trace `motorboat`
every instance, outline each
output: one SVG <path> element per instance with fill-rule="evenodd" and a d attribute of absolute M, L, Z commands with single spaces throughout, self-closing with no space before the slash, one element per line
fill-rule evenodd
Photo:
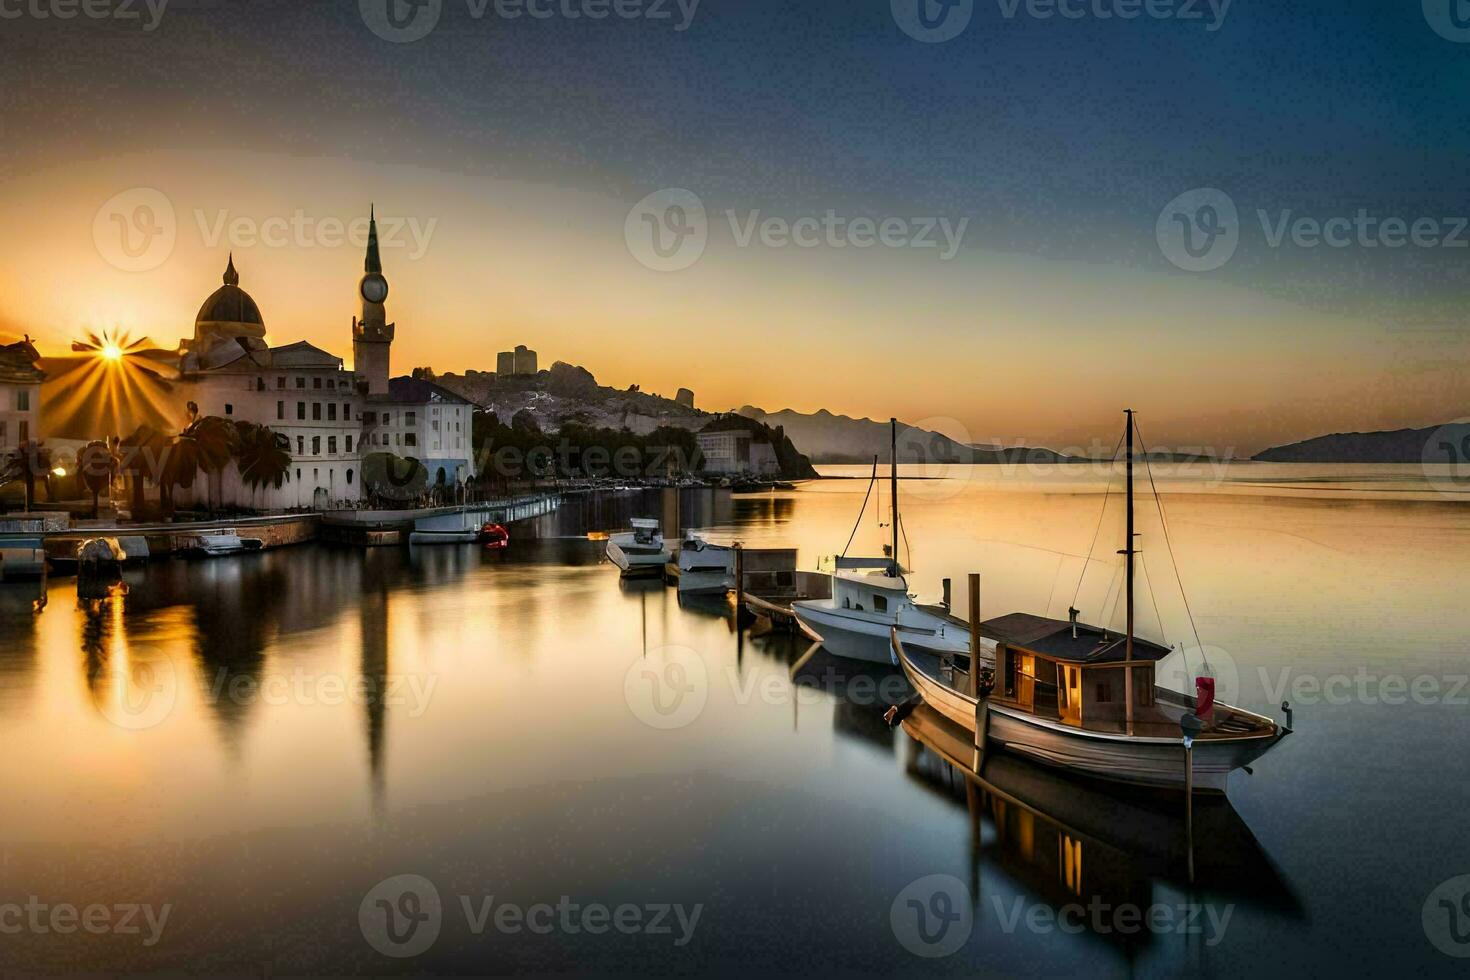
<path fill-rule="evenodd" d="M 892 504 L 892 541 L 884 556 L 870 558 L 837 556 L 828 597 L 795 600 L 789 606 L 802 631 L 837 656 L 869 662 L 896 665 L 890 642 L 890 634 L 895 628 L 927 649 L 969 657 L 969 632 L 945 610 L 921 606 L 912 598 L 898 555 L 900 529 L 897 463 L 897 421 L 891 418 L 892 459 L 890 469 Z"/>
<path fill-rule="evenodd" d="M 256 538 L 241 538 L 233 528 L 199 533 L 184 550 L 189 554 L 202 557 L 216 557 L 262 550 L 263 540 Z"/>
<path fill-rule="evenodd" d="M 993 675 L 985 667 L 963 671 L 943 652 L 916 649 L 894 628 L 889 644 L 907 678 L 928 705 L 975 736 L 977 746 L 991 744 L 1069 772 L 1112 781 L 1164 788 L 1224 792 L 1231 772 L 1248 767 L 1291 731 L 1269 717 L 1215 701 L 1213 678 L 1201 670 L 1193 696 L 1156 685 L 1156 663 L 1173 652 L 1171 648 L 1134 635 L 1135 554 L 1133 472 L 1134 419 L 1127 412 L 1127 525 L 1124 538 L 1127 626 L 1122 632 L 1082 623 L 1075 607 L 1065 621 L 1017 612 L 978 624 L 985 643 L 994 645 Z"/>
<path fill-rule="evenodd" d="M 679 570 L 678 589 L 679 594 L 715 594 L 722 595 L 734 587 L 735 561 L 735 549 L 730 546 L 709 543 L 700 533 L 688 532 L 680 545 L 677 561 Z"/>
<path fill-rule="evenodd" d="M 665 566 L 670 562 L 671 556 L 666 546 L 657 520 L 645 518 L 635 518 L 630 521 L 631 530 L 610 535 L 606 547 L 606 555 L 624 576 L 661 574 Z"/>

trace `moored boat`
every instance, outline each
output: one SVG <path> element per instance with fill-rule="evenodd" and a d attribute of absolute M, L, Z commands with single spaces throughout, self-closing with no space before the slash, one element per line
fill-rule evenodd
<path fill-rule="evenodd" d="M 609 535 L 605 551 L 610 562 L 615 565 L 623 576 L 650 575 L 660 575 L 671 557 L 663 539 L 658 520 L 644 518 L 635 518 L 630 521 L 632 530 Z"/>
<path fill-rule="evenodd" d="M 678 554 L 678 593 L 683 594 L 723 594 L 734 587 L 735 561 L 735 549 L 730 546 L 713 544 L 696 532 L 688 532 L 681 543 Z"/>
<path fill-rule="evenodd" d="M 1129 411 L 1127 435 L 1127 525 L 1125 543 L 1127 626 L 1123 632 L 1081 623 L 1074 608 L 1067 622 L 1018 612 L 980 623 L 982 642 L 995 648 L 993 681 L 984 668 L 963 670 L 941 651 L 919 650 L 894 628 L 889 645 L 907 677 L 926 703 L 976 736 L 977 745 L 994 744 L 1043 763 L 1101 779 L 1149 786 L 1224 792 L 1231 771 L 1249 766 L 1291 731 L 1269 717 L 1214 701 L 1213 679 L 1200 675 L 1194 697 L 1155 685 L 1156 663 L 1171 653 L 1171 648 L 1137 637 L 1134 630 L 1133 417 Z"/>

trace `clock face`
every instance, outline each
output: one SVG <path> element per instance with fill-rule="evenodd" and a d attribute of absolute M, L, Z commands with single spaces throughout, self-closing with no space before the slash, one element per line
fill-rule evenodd
<path fill-rule="evenodd" d="M 374 273 L 364 276 L 361 281 L 360 290 L 363 298 L 372 303 L 380 303 L 384 301 L 388 293 L 388 285 L 385 278 L 379 274 Z"/>

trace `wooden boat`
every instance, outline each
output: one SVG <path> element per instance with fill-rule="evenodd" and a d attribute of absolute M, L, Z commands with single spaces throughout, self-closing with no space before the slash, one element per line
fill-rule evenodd
<path fill-rule="evenodd" d="M 701 534 L 688 532 L 681 543 L 677 558 L 678 576 L 678 590 L 680 594 L 699 594 L 722 595 L 734 587 L 735 561 L 735 549 L 729 546 L 713 544 L 705 540 Z"/>
<path fill-rule="evenodd" d="M 635 518 L 630 523 L 633 530 L 609 535 L 606 547 L 606 555 L 623 576 L 660 575 L 671 557 L 662 537 L 657 519 Z"/>
<path fill-rule="evenodd" d="M 915 649 L 895 628 L 890 635 L 890 645 L 904 673 L 928 705 L 989 743 L 1073 773 L 1133 784 L 1224 792 L 1230 772 L 1251 765 L 1290 731 L 1270 718 L 1213 701 L 1213 682 L 1201 678 L 1193 697 L 1155 685 L 1155 664 L 1172 650 L 1134 636 L 1133 418 L 1128 412 L 1128 432 L 1126 566 L 1128 627 L 1123 634 L 1080 623 L 1075 608 L 1068 622 L 1018 613 L 980 623 L 981 636 L 995 645 L 993 689 L 985 677 L 984 660 L 978 670 L 961 671 L 945 653 Z"/>

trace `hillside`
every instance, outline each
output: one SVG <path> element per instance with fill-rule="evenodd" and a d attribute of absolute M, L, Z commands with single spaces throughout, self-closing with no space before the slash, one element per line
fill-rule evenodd
<path fill-rule="evenodd" d="M 1255 461 L 1323 463 L 1455 463 L 1464 461 L 1464 447 L 1470 444 L 1470 422 L 1430 428 L 1367 432 L 1334 433 L 1264 450 L 1252 457 Z M 1450 448 L 1433 444 L 1446 441 Z"/>
<path fill-rule="evenodd" d="M 739 414 L 773 427 L 780 426 L 813 462 L 830 464 L 870 462 L 875 455 L 887 462 L 891 452 L 889 423 L 865 418 L 856 419 L 822 410 L 812 414 L 803 414 L 787 409 L 772 414 L 747 404 L 736 410 Z M 903 463 L 979 463 L 1024 462 L 1053 463 L 1082 461 L 1041 448 L 990 449 L 962 444 L 940 433 L 909 426 L 899 422 L 898 458 Z"/>

